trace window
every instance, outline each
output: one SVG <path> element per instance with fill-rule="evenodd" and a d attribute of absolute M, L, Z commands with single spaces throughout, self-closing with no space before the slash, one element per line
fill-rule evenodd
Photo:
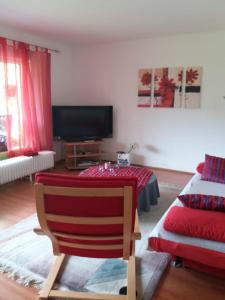
<path fill-rule="evenodd" d="M 42 150 L 48 150 L 52 149 L 51 105 L 50 67 L 50 55 L 46 49 L 40 51 L 36 48 L 33 52 L 27 44 L 20 42 L 12 41 L 10 42 L 6 39 L 0 37 L 0 144 L 0 151 L 4 151 L 7 143 L 7 153 L 11 156 L 16 155 L 20 155 L 29 150 L 37 151 Z"/>
<path fill-rule="evenodd" d="M 2 146 L 2 150 L 0 146 L 0 151 L 6 151 L 7 147 L 2 144 L 6 145 L 7 136 L 7 132 L 10 132 L 10 136 L 11 140 L 12 148 L 14 150 L 18 148 L 18 143 L 20 139 L 20 132 L 19 128 L 20 128 L 19 116 L 21 112 L 21 87 L 20 72 L 20 68 L 19 64 L 7 63 L 7 76 L 4 76 L 5 73 L 4 70 L 5 65 L 2 63 L 0 63 L 0 139 Z M 8 127 L 9 130 L 7 130 L 7 125 Z"/>

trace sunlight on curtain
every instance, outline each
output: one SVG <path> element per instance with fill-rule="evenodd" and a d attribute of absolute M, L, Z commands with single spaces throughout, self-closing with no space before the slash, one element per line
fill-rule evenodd
<path fill-rule="evenodd" d="M 6 138 L 7 148 L 10 155 L 21 154 L 28 150 L 37 151 L 46 149 L 47 150 L 52 149 L 51 100 L 50 77 L 50 55 L 47 51 L 43 52 L 36 49 L 36 51 L 31 51 L 28 45 L 20 42 L 14 42 L 9 45 L 6 39 L 0 37 L 0 138 Z"/>
<path fill-rule="evenodd" d="M 19 142 L 21 138 L 20 135 L 22 133 L 20 129 L 21 127 L 19 117 L 21 114 L 21 93 L 20 68 L 19 64 L 7 63 L 6 68 L 7 66 L 7 77 L 5 77 L 4 68 L 4 64 L 0 61 L 0 97 L 1 101 L 0 110 L 0 115 L 5 116 L 1 118 L 2 131 L 1 134 L 7 136 L 8 144 L 9 149 L 19 149 Z"/>

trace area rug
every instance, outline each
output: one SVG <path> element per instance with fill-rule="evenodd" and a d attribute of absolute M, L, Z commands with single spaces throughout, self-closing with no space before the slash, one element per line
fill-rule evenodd
<path fill-rule="evenodd" d="M 52 249 L 51 244 L 48 238 L 44 236 L 38 236 L 33 232 L 33 228 L 38 226 L 37 215 L 33 215 L 28 218 L 0 233 L 0 272 L 5 273 L 12 278 L 21 284 L 34 287 L 40 289 L 48 273 L 53 260 Z M 120 288 L 126 285 L 126 281 L 127 263 L 121 259 L 95 259 L 76 257 L 70 257 L 66 262 L 63 274 L 60 279 L 58 285 L 60 289 L 69 290 L 88 291 L 92 292 L 118 294 Z M 171 202 L 180 191 L 166 187 L 161 187 L 161 196 L 159 200 L 159 204 L 152 209 L 149 213 L 143 213 L 140 217 L 140 223 L 142 234 L 142 240 L 137 242 L 136 252 L 137 262 L 137 283 L 138 299 L 143 300 L 150 300 L 159 282 L 162 275 L 170 260 L 170 256 L 166 254 L 147 251 L 147 239 L 154 225 Z"/>

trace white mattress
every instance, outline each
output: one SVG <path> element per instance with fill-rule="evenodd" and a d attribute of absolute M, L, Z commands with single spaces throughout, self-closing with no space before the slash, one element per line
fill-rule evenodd
<path fill-rule="evenodd" d="M 173 241 L 179 243 L 200 247 L 220 252 L 225 253 L 225 243 L 202 239 L 198 238 L 194 238 L 177 234 L 164 230 L 163 226 L 164 220 L 170 208 L 175 205 L 180 206 L 184 206 L 177 197 L 176 199 L 162 217 L 153 230 L 150 235 L 150 238 L 153 237 L 161 238 L 165 240 Z M 225 197 L 225 184 L 215 183 L 201 180 L 201 174 L 195 174 L 189 182 L 181 193 L 182 194 L 202 194 L 222 196 Z"/>

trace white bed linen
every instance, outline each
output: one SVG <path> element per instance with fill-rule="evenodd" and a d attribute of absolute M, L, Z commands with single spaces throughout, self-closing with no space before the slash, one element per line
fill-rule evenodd
<path fill-rule="evenodd" d="M 165 230 L 163 227 L 164 220 L 168 212 L 172 206 L 184 206 L 177 197 L 176 199 L 162 217 L 155 227 L 151 233 L 149 238 L 154 237 L 160 238 L 178 243 L 180 243 L 195 246 L 204 248 L 225 253 L 225 243 L 208 240 L 197 238 L 190 237 L 173 233 Z M 201 180 L 201 175 L 197 173 L 192 178 L 180 194 L 202 194 L 222 196 L 225 197 L 225 184 L 210 182 Z"/>

